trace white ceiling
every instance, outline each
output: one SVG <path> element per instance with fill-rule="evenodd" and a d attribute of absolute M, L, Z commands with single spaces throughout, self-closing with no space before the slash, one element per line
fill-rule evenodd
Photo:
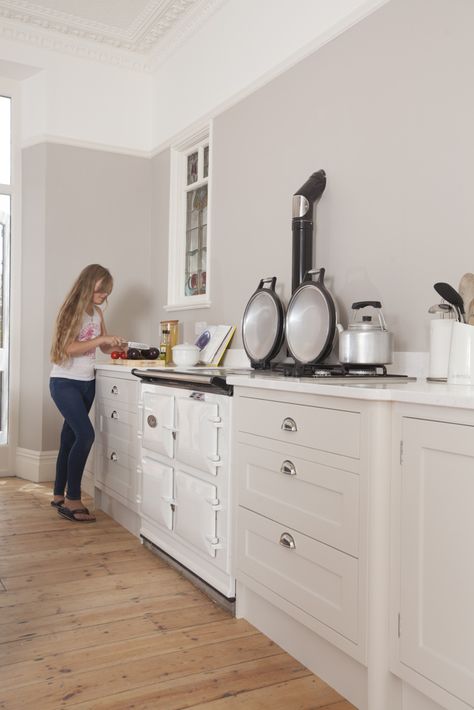
<path fill-rule="evenodd" d="M 97 60 L 125 64 L 141 69 L 149 69 L 200 27 L 205 20 L 226 0 L 38 0 L 34 3 L 27 0 L 0 0 L 0 34 L 24 42 Z"/>

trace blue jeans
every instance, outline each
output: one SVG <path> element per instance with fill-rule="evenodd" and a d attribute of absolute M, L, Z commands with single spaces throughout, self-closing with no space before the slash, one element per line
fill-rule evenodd
<path fill-rule="evenodd" d="M 81 482 L 86 462 L 95 438 L 94 430 L 88 415 L 95 396 L 95 380 L 85 381 L 53 377 L 50 380 L 50 392 L 53 400 L 65 420 L 61 433 L 59 450 L 56 467 L 56 476 L 53 495 L 64 496 L 67 485 L 67 497 L 72 500 L 81 500 Z"/>

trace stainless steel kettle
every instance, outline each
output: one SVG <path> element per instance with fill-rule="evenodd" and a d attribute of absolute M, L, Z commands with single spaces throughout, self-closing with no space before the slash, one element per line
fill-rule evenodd
<path fill-rule="evenodd" d="M 339 359 L 341 363 L 363 365 L 382 365 L 392 363 L 393 355 L 393 335 L 387 329 L 381 308 L 381 301 L 361 301 L 352 304 L 353 314 L 353 320 L 345 331 L 338 323 L 339 339 Z M 360 316 L 359 311 L 369 307 L 376 309 L 377 321 L 373 321 L 373 315 L 366 315 Z"/>

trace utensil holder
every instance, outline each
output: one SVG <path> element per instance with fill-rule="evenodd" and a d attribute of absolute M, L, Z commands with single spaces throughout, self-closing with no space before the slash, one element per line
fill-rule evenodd
<path fill-rule="evenodd" d="M 440 318 L 431 320 L 430 325 L 430 347 L 429 370 L 429 380 L 446 380 L 448 376 L 448 371 L 452 333 L 452 328 L 455 321 L 451 319 Z"/>
<path fill-rule="evenodd" d="M 474 385 L 474 326 L 468 324 L 457 322 L 453 323 L 449 360 L 448 373 L 448 384 L 455 384 Z"/>

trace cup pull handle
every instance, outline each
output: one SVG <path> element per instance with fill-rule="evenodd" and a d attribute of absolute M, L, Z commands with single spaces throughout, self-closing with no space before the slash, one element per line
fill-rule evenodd
<path fill-rule="evenodd" d="M 111 389 L 111 394 L 115 394 L 114 395 L 118 394 L 119 391 L 117 386 L 115 384 Z"/>
<path fill-rule="evenodd" d="M 113 451 L 110 456 L 110 460 L 115 462 L 116 461 L 118 460 L 118 456 L 116 452 L 114 451 Z"/>
<path fill-rule="evenodd" d="M 283 431 L 295 432 L 297 431 L 297 427 L 296 423 L 293 418 L 288 417 L 283 420 L 281 427 Z"/>
<path fill-rule="evenodd" d="M 294 465 L 291 461 L 287 460 L 285 460 L 282 464 L 280 470 L 281 473 L 291 476 L 295 476 L 296 474 L 296 469 Z"/>
<path fill-rule="evenodd" d="M 111 418 L 114 419 L 118 419 L 119 417 L 119 415 L 117 411 L 115 410 L 113 410 L 111 414 Z"/>
<path fill-rule="evenodd" d="M 288 549 L 295 549 L 296 545 L 294 539 L 289 533 L 285 532 L 280 537 L 279 544 Z"/>

